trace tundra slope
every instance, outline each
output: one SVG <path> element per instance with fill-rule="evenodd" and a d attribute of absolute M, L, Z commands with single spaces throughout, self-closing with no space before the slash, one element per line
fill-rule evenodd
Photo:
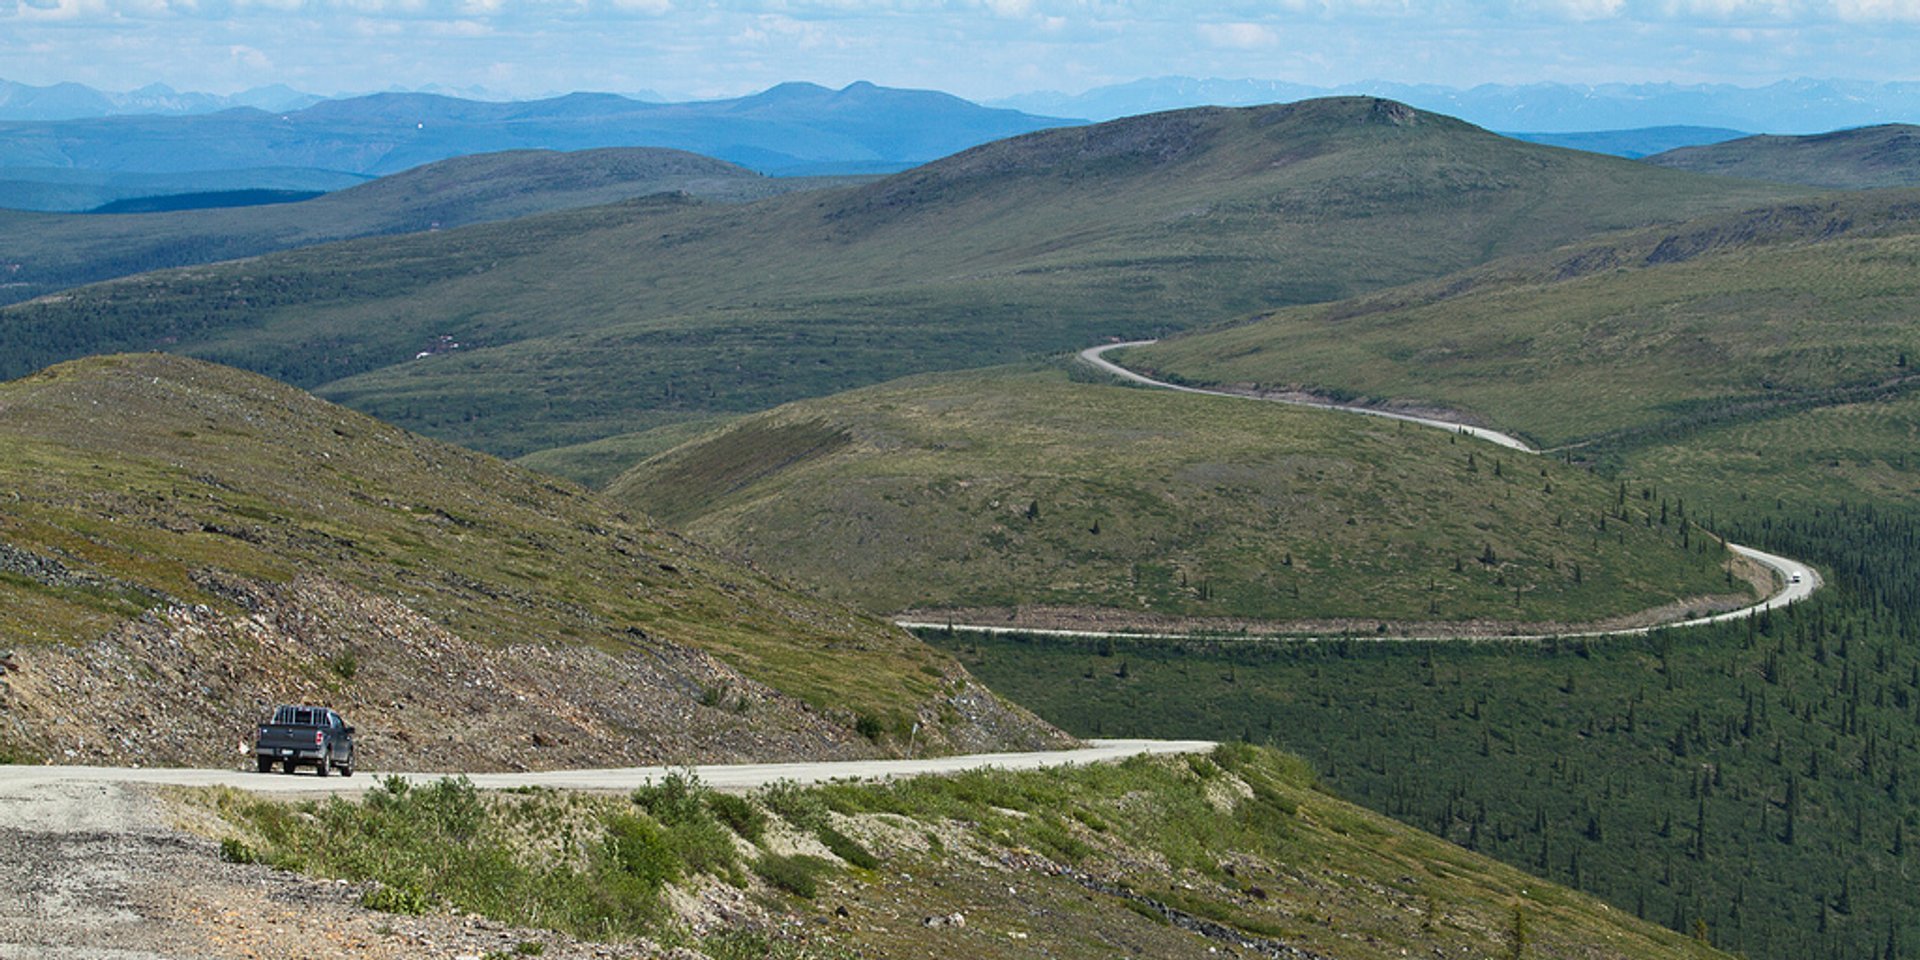
<path fill-rule="evenodd" d="M 1730 611 L 1644 626 L 1545 633 L 1474 634 L 1470 639 L 1532 641 L 1645 635 L 1655 630 L 1688 628 L 1748 618 L 1806 599 L 1824 583 L 1818 572 L 1804 563 L 1743 545 L 1727 543 L 1727 549 L 1766 568 L 1778 577 L 1778 588 L 1757 603 Z M 1135 372 L 1105 358 L 1107 351 L 1149 345 L 1156 341 L 1132 341 L 1090 347 L 1080 352 L 1080 358 L 1106 373 L 1133 384 L 1194 394 L 1254 399 L 1385 418 L 1453 431 L 1524 453 L 1539 453 L 1526 443 L 1501 432 L 1447 420 L 1368 407 L 1359 407 L 1299 396 L 1250 395 L 1246 393 L 1193 387 L 1157 380 Z M 894 622 L 909 630 L 946 630 L 1014 635 L 1023 634 L 1062 637 L 1151 639 L 1155 640 L 1218 639 L 1220 633 L 1158 632 L 1147 630 L 1086 630 L 940 622 L 902 618 Z M 1395 634 L 1391 640 L 1405 642 L 1459 639 L 1461 635 L 1418 637 Z"/>
<path fill-rule="evenodd" d="M 1555 461 L 1523 464 L 1513 453 L 1402 423 L 1218 397 L 1121 388 L 1089 380 L 1064 363 L 917 376 L 754 414 L 644 462 L 607 489 L 608 496 L 828 595 L 916 621 L 1122 629 L 1284 632 L 1393 629 L 1544 633 L 1648 623 L 1652 607 L 1717 610 L 1749 605 L 1753 592 L 1723 567 L 1730 557 L 1681 515 L 1652 523 L 1623 523 L 1614 485 Z"/>
<path fill-rule="evenodd" d="M 1592 458 L 1730 423 L 1769 419 L 1823 406 L 1905 396 L 1915 390 L 1911 316 L 1920 297 L 1914 266 L 1920 245 L 1920 190 L 1890 190 L 1825 196 L 1583 241 L 1545 253 L 1515 257 L 1449 277 L 1334 303 L 1274 311 L 1125 352 L 1124 363 L 1164 381 L 1262 392 L 1288 391 L 1454 410 L 1467 419 L 1490 421 L 1542 448 Z"/>

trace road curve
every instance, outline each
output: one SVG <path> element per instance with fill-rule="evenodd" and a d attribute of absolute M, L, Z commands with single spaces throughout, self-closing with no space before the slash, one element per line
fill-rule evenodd
<path fill-rule="evenodd" d="M 628 791 L 677 771 L 691 770 L 706 785 L 726 792 L 745 792 L 783 779 L 808 784 L 844 779 L 881 780 L 984 769 L 1025 770 L 1116 761 L 1141 754 L 1196 753 L 1211 750 L 1216 744 L 1208 740 L 1087 740 L 1088 747 L 1070 750 L 982 754 L 903 760 L 877 760 L 638 767 L 465 775 L 483 790 L 534 787 L 579 790 Z M 373 772 L 349 778 L 210 769 L 0 765 L 0 795 L 59 784 L 94 783 L 134 783 L 183 786 L 230 786 L 260 793 L 351 794 L 365 792 L 386 776 L 399 776 L 413 783 L 431 782 L 454 774 Z"/>
<path fill-rule="evenodd" d="M 1371 408 L 1298 398 L 1266 397 L 1179 385 L 1146 377 L 1105 359 L 1104 353 L 1113 350 L 1154 344 L 1157 340 L 1141 340 L 1106 344 L 1080 351 L 1080 358 L 1104 372 L 1133 383 L 1181 392 L 1255 400 L 1339 411 L 1407 422 L 1453 431 L 1522 452 L 1535 453 L 1540 452 L 1523 441 L 1499 431 L 1442 420 Z"/>
<path fill-rule="evenodd" d="M 1548 634 L 1508 634 L 1472 637 L 1375 637 L 1367 635 L 1333 637 L 1293 637 L 1301 641 L 1341 639 L 1417 642 L 1450 640 L 1535 641 L 1559 638 L 1592 638 L 1643 635 L 1659 630 L 1697 626 L 1747 618 L 1806 599 L 1824 582 L 1813 568 L 1798 561 L 1729 542 L 1727 548 L 1774 571 L 1781 587 L 1763 601 L 1739 609 L 1702 617 L 1644 627 Z M 1498 431 L 1441 420 L 1362 407 L 1296 398 L 1264 397 L 1179 385 L 1146 377 L 1104 358 L 1107 351 L 1151 344 L 1156 340 L 1139 340 L 1100 345 L 1081 351 L 1078 357 L 1098 369 L 1126 381 L 1150 387 L 1186 393 L 1288 404 L 1392 419 L 1452 431 L 1532 455 L 1541 452 L 1517 438 Z M 1094 631 L 957 624 L 899 620 L 895 624 L 908 629 L 951 629 L 990 634 L 1020 634 L 1057 637 L 1171 640 L 1228 639 L 1242 635 L 1127 631 Z"/>

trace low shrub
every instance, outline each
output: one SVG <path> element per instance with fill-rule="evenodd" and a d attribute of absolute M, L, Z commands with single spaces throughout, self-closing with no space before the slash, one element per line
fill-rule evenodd
<path fill-rule="evenodd" d="M 259 863 L 259 855 L 253 848 L 243 841 L 232 837 L 222 838 L 220 845 L 220 855 L 222 860 L 232 863 L 245 864 Z"/>
<path fill-rule="evenodd" d="M 769 884 L 777 888 L 806 899 L 812 899 L 817 893 L 819 875 L 832 867 L 822 858 L 806 855 L 783 856 L 765 853 L 754 864 L 754 872 Z"/>
<path fill-rule="evenodd" d="M 665 834 L 667 843 L 687 873 L 706 873 L 740 885 L 745 879 L 738 872 L 738 853 L 729 830 L 714 819 L 703 815 L 700 819 L 686 821 L 666 828 Z"/>
<path fill-rule="evenodd" d="M 645 889 L 652 891 L 679 878 L 682 862 L 662 827 L 653 821 L 625 814 L 616 814 L 607 818 L 604 825 L 606 831 L 605 852 L 610 862 L 626 875 L 638 881 Z"/>
<path fill-rule="evenodd" d="M 837 857 L 848 864 L 865 869 L 877 869 L 880 864 L 879 860 L 859 842 L 828 825 L 822 825 L 816 832 L 817 838 Z"/>
<path fill-rule="evenodd" d="M 418 889 L 411 886 L 393 886 L 380 883 L 363 893 L 359 901 L 363 907 L 380 912 L 418 916 L 425 913 L 427 909 L 426 896 Z"/>
<path fill-rule="evenodd" d="M 828 824 L 828 807 L 826 801 L 818 792 L 805 789 L 792 780 L 780 780 L 761 788 L 757 795 L 761 804 L 799 830 L 812 833 Z"/>
<path fill-rule="evenodd" d="M 768 819 L 764 812 L 745 798 L 739 796 L 715 792 L 709 794 L 706 799 L 707 808 L 714 817 L 737 835 L 751 843 L 758 844 L 764 837 Z"/>
<path fill-rule="evenodd" d="M 708 791 L 691 771 L 676 771 L 669 772 L 659 783 L 650 783 L 635 790 L 631 796 L 633 802 L 662 824 L 669 826 L 698 820 L 706 816 L 704 798 Z"/>

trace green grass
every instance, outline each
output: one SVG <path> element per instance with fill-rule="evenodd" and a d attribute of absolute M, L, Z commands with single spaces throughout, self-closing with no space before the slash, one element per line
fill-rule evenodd
<path fill-rule="evenodd" d="M 1198 919 L 1323 955 L 1379 960 L 1411 955 L 1496 955 L 1509 946 L 1516 913 L 1529 933 L 1529 955 L 1705 959 L 1721 953 L 1327 795 L 1300 760 L 1259 747 L 1232 744 L 1205 756 L 1153 758 L 1042 772 L 984 771 L 883 783 L 775 790 L 784 805 L 831 810 L 839 845 L 879 866 L 760 847 L 738 853 L 752 870 L 736 878 L 703 868 L 672 840 L 673 825 L 712 802 L 694 782 L 632 799 L 539 791 L 485 794 L 458 780 L 408 788 L 389 780 L 360 801 L 280 802 L 226 790 L 188 791 L 184 798 L 224 817 L 232 842 L 252 844 L 268 863 L 321 876 L 368 882 L 368 898 L 405 911 L 476 912 L 498 921 L 548 927 L 603 941 L 638 937 L 698 947 L 710 956 L 902 956 L 930 946 L 982 960 L 1040 955 L 1071 958 L 1187 956 L 1227 947 L 1178 926 Z M 690 890 L 712 882 L 743 884 L 750 905 L 725 935 L 694 942 L 663 906 L 668 885 Z"/>
<path fill-rule="evenodd" d="M 1622 160 L 1514 142 L 1449 119 L 1370 99 L 1348 98 L 1254 109 L 1185 111 L 1005 140 L 859 188 L 791 195 L 736 207 L 656 199 L 425 235 L 348 243 L 119 281 L 0 311 L 0 376 L 80 354 L 161 346 L 263 372 L 427 434 L 513 457 L 696 417 L 745 412 L 919 372 L 1018 360 L 1123 335 L 1191 327 L 1283 304 L 1321 301 L 1452 272 L 1506 254 L 1548 248 L 1597 231 L 1746 206 L 1796 194 L 1788 188 L 1698 177 Z M 442 334 L 458 339 L 461 351 L 416 362 L 414 355 Z"/>
<path fill-rule="evenodd" d="M 923 377 L 797 404 L 747 418 L 646 462 L 609 487 L 608 496 L 794 580 L 875 611 L 936 610 L 963 622 L 1005 622 L 1005 608 L 1094 609 L 1105 623 L 1192 617 L 1294 623 L 1348 621 L 1335 629 L 1374 630 L 1380 621 L 1586 623 L 1712 595 L 1748 596 L 1746 584 L 1730 585 L 1719 544 L 1688 524 L 1686 503 L 1629 491 L 1553 461 L 1506 452 L 1439 431 L 1393 422 L 1277 405 L 1078 382 L 1058 367 L 1019 367 Z"/>
<path fill-rule="evenodd" d="M 14 644 L 93 642 L 118 623 L 171 603 L 240 613 L 221 578 L 273 583 L 317 576 L 398 601 L 440 626 L 478 644 L 587 645 L 618 654 L 656 642 L 701 650 L 826 716 L 842 716 L 850 734 L 859 716 L 888 717 L 888 750 L 895 718 L 914 718 L 966 680 L 951 660 L 876 620 L 810 597 L 629 516 L 582 490 L 478 454 L 420 438 L 259 377 L 162 354 L 82 360 L 0 387 L 0 545 L 60 566 L 61 577 L 23 567 L 0 575 L 0 631 Z M 383 656 L 372 647 L 316 667 L 330 682 L 350 684 Z"/>
<path fill-rule="evenodd" d="M 369 908 L 402 914 L 454 909 L 516 924 L 542 926 L 582 937 L 630 939 L 658 929 L 669 916 L 659 897 L 664 886 L 695 870 L 663 826 L 621 809 L 621 803 L 548 792 L 494 795 L 480 793 L 462 779 L 412 787 L 393 777 L 355 803 L 336 798 L 290 806 L 229 790 L 206 793 L 202 800 L 258 842 L 262 860 L 282 869 L 372 883 L 362 900 Z"/>
<path fill-rule="evenodd" d="M 1903 395 L 1883 400 L 1873 399 L 1821 407 L 1779 416 L 1707 427 L 1628 448 L 1613 457 L 1620 469 L 1638 476 L 1659 476 L 1671 488 L 1682 491 L 1699 509 L 1722 516 L 1764 516 L 1787 508 L 1795 513 L 1857 505 L 1901 507 L 1920 502 L 1920 397 Z"/>
<path fill-rule="evenodd" d="M 667 423 L 649 430 L 618 435 L 574 445 L 541 450 L 516 458 L 516 463 L 527 468 L 562 477 L 592 488 L 604 487 L 637 464 L 726 424 L 733 418 L 725 415 L 713 415 Z"/>
<path fill-rule="evenodd" d="M 1705 427 L 1912 390 L 1920 348 L 1910 317 L 1920 294 L 1920 240 L 1911 193 L 1884 193 L 1781 207 L 1577 246 L 1432 284 L 1329 306 L 1287 310 L 1243 324 L 1121 353 L 1120 362 L 1187 381 L 1300 387 L 1324 393 L 1450 408 L 1535 439 L 1540 446 L 1595 445 L 1602 452 Z"/>

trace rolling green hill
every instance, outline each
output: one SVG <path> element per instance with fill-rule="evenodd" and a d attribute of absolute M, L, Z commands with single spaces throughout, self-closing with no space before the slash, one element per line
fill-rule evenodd
<path fill-rule="evenodd" d="M 424 439 L 251 374 L 160 353 L 85 359 L 0 385 L 0 633 L 20 660 L 5 676 L 0 756 L 60 756 L 154 763 L 229 763 L 233 740 L 274 703 L 324 698 L 374 731 L 368 764 L 407 769 L 563 766 L 718 757 L 856 756 L 900 751 L 916 721 L 922 750 L 1058 741 L 1051 731 L 977 686 L 954 662 L 885 624 L 816 600 L 621 513 L 585 492 L 479 454 Z M 132 716 L 151 731 L 137 740 L 113 732 Z"/>
<path fill-rule="evenodd" d="M 1004 368 L 920 377 L 786 406 L 741 420 L 641 464 L 609 487 L 608 496 L 781 574 L 877 612 L 915 611 L 920 618 L 1049 626 L 1164 626 L 1190 620 L 1224 630 L 1253 620 L 1310 629 L 1374 631 L 1381 621 L 1401 621 L 1398 630 L 1476 633 L 1497 622 L 1533 624 L 1539 630 L 1626 617 L 1664 606 L 1739 605 L 1752 590 L 1726 573 L 1719 542 L 1687 524 L 1685 504 L 1646 502 L 1582 471 L 1412 425 L 1272 404 L 1074 382 L 1059 368 Z"/>
<path fill-rule="evenodd" d="M 1120 354 L 1126 364 L 1193 382 L 1303 388 L 1333 395 L 1447 408 L 1531 437 L 1544 447 L 1574 445 L 1589 456 L 1724 421 L 1749 419 L 1910 390 L 1920 347 L 1911 318 L 1920 293 L 1920 193 L 1898 190 L 1800 203 L 1573 247 L 1429 284 L 1328 306 L 1298 308 Z"/>
<path fill-rule="evenodd" d="M 1002 362 L 1086 344 L 1106 335 L 1182 329 L 1280 304 L 1315 301 L 1443 274 L 1508 253 L 1544 249 L 1596 232 L 1762 203 L 1791 193 L 1790 188 L 1694 176 L 1623 160 L 1519 143 L 1446 118 L 1372 98 L 1342 98 L 1271 107 L 1180 111 L 1002 140 L 860 188 L 782 197 L 740 207 L 654 201 L 578 211 L 423 236 L 349 243 L 91 287 L 0 312 L 0 359 L 25 369 L 72 355 L 158 345 L 255 369 L 442 438 L 513 456 L 720 412 L 744 412 L 920 371 Z M 414 363 L 424 345 L 446 334 L 467 348 Z"/>
<path fill-rule="evenodd" d="M 0 210 L 0 244 L 6 263 L 0 303 L 17 302 L 60 289 L 151 270 L 238 258 L 350 238 L 421 232 L 514 218 L 548 211 L 599 205 L 656 193 L 674 192 L 726 201 L 742 201 L 820 185 L 822 181 L 770 179 L 729 163 L 678 151 L 643 148 L 618 148 L 575 152 L 517 151 L 444 160 L 298 203 L 245 206 L 200 203 L 201 209 L 132 213 L 61 214 Z"/>
<path fill-rule="evenodd" d="M 1908 124 L 1887 124 L 1806 136 L 1757 135 L 1710 144 L 1677 148 L 1645 158 L 1648 163 L 1701 173 L 1839 189 L 1864 189 L 1920 186 L 1920 127 Z"/>

